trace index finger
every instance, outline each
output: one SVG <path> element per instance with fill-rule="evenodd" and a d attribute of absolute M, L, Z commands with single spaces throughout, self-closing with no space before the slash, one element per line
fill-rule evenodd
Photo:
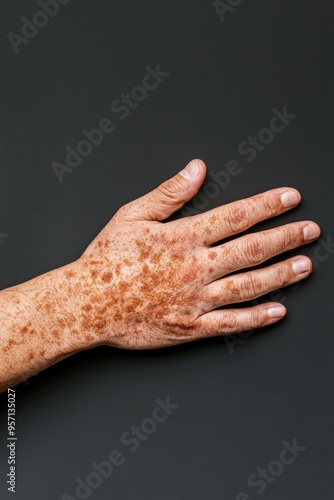
<path fill-rule="evenodd" d="M 282 187 L 274 189 L 240 200 L 222 206 L 192 217 L 191 223 L 196 236 L 197 242 L 202 245 L 210 245 L 230 236 L 240 233 L 260 222 L 281 214 L 293 208 L 299 204 L 301 200 L 301 195 L 296 189 L 288 187 Z"/>

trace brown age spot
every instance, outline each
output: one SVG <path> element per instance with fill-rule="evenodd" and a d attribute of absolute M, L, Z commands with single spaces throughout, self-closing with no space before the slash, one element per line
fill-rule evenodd
<path fill-rule="evenodd" d="M 93 304 L 98 303 L 100 303 L 101 299 L 102 298 L 98 295 L 92 295 L 90 298 L 90 300 Z"/>
<path fill-rule="evenodd" d="M 135 312 L 138 307 L 142 304 L 142 300 L 136 297 L 132 297 L 128 302 L 124 309 L 127 313 Z"/>
<path fill-rule="evenodd" d="M 106 327 L 107 323 L 106 319 L 100 316 L 98 308 L 97 308 L 95 313 L 89 316 L 83 318 L 82 323 L 81 321 L 81 326 L 83 330 L 88 332 L 93 331 L 97 333 L 99 333 Z M 92 341 L 92 338 L 88 339 Z"/>
<path fill-rule="evenodd" d="M 127 290 L 128 290 L 131 285 L 130 283 L 125 281 L 121 281 L 118 286 L 119 290 L 121 294 L 122 297 Z"/>
<path fill-rule="evenodd" d="M 213 260 L 217 258 L 217 252 L 212 250 L 208 253 L 210 254 L 208 255 L 210 260 Z"/>
<path fill-rule="evenodd" d="M 102 315 L 106 313 L 108 309 L 107 306 L 105 306 L 105 305 L 101 307 L 99 311 L 100 314 Z"/>
<path fill-rule="evenodd" d="M 102 245 L 102 241 L 100 239 L 97 244 L 100 249 Z"/>
<path fill-rule="evenodd" d="M 68 278 L 74 277 L 75 276 L 75 272 L 72 270 L 68 270 L 64 272 L 65 276 Z"/>
<path fill-rule="evenodd" d="M 80 308 L 86 312 L 88 312 L 92 310 L 92 305 L 88 304 L 83 306 Z"/>
<path fill-rule="evenodd" d="M 103 246 L 108 247 L 110 242 L 108 239 L 105 241 L 105 245 Z"/>
<path fill-rule="evenodd" d="M 94 269 L 90 271 L 90 274 L 93 279 L 96 279 L 98 275 L 98 272 Z"/>
<path fill-rule="evenodd" d="M 64 329 L 67 325 L 67 323 L 65 319 L 63 318 L 58 318 L 57 321 L 58 325 L 60 329 Z"/>
<path fill-rule="evenodd" d="M 10 338 L 7 343 L 7 344 L 3 349 L 4 352 L 8 352 L 8 350 L 11 350 L 16 344 L 17 346 L 17 342 L 14 339 Z"/>
<path fill-rule="evenodd" d="M 142 267 L 142 271 L 141 273 L 144 278 L 146 278 L 148 276 L 149 272 L 149 266 L 145 263 Z"/>
<path fill-rule="evenodd" d="M 226 288 L 230 293 L 233 297 L 239 297 L 240 295 L 240 288 L 236 286 L 234 281 L 232 280 L 234 279 L 230 279 L 225 281 L 225 286 Z"/>
<path fill-rule="evenodd" d="M 54 337 L 58 339 L 59 337 L 59 332 L 56 330 L 52 330 L 52 332 L 51 332 Z"/>
<path fill-rule="evenodd" d="M 161 253 L 154 253 L 150 258 L 150 262 L 154 264 L 157 264 L 161 259 Z"/>
<path fill-rule="evenodd" d="M 110 272 L 104 273 L 101 278 L 104 283 L 108 283 L 112 280 L 113 276 L 113 274 L 110 270 Z"/>
<path fill-rule="evenodd" d="M 139 249 L 140 250 L 139 261 L 142 262 L 148 258 L 150 256 L 151 248 L 150 246 L 140 240 L 135 240 L 135 242 Z"/>
<path fill-rule="evenodd" d="M 142 241 L 130 238 L 129 242 L 137 249 L 137 259 L 125 258 L 116 263 L 112 270 L 101 267 L 102 271 L 100 284 L 107 282 L 115 277 L 113 287 L 102 287 L 98 289 L 87 284 L 84 293 L 87 297 L 86 304 L 81 306 L 78 320 L 78 329 L 83 332 L 89 342 L 99 334 L 104 334 L 111 322 L 125 322 L 122 326 L 113 326 L 119 336 L 134 335 L 134 328 L 137 328 L 137 342 L 149 335 L 140 325 L 148 322 L 153 330 L 160 330 L 164 324 L 171 326 L 175 323 L 175 328 L 183 331 L 190 323 L 194 297 L 189 288 L 189 284 L 195 284 L 201 268 L 195 256 L 185 256 L 183 249 L 184 242 L 180 235 L 169 236 L 164 242 L 157 236 L 151 234 Z M 180 305 L 183 309 L 188 307 L 186 314 L 187 320 L 174 316 Z M 123 276 L 124 265 L 132 268 L 127 270 Z M 164 265 L 160 264 L 163 259 Z"/>

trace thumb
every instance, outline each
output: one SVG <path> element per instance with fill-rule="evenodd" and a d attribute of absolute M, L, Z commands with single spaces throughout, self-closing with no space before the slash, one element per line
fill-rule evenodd
<path fill-rule="evenodd" d="M 177 211 L 197 193 L 204 180 L 206 173 L 206 167 L 204 162 L 198 159 L 194 159 L 182 170 L 172 178 L 164 182 L 155 189 L 147 194 L 129 203 L 126 207 L 125 219 L 130 220 L 140 220 L 161 221 L 167 218 Z"/>

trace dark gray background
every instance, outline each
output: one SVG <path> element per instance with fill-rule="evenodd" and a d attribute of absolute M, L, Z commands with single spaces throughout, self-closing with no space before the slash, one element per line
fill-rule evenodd
<path fill-rule="evenodd" d="M 91 240 L 122 204 L 143 194 L 180 170 L 193 157 L 203 158 L 209 171 L 220 172 L 232 158 L 239 160 L 243 170 L 205 209 L 275 187 L 290 185 L 302 190 L 303 202 L 297 210 L 260 227 L 268 227 L 301 219 L 314 219 L 321 225 L 324 239 L 332 235 L 333 141 L 333 2 L 329 0 L 245 0 L 221 22 L 211 1 L 104 1 L 72 0 L 15 55 L 6 35 L 11 31 L 20 34 L 23 15 L 30 19 L 39 8 L 34 0 L 1 1 L 0 220 L 0 233 L 9 234 L 0 240 L 0 284 L 2 289 L 77 259 Z M 235 500 L 240 492 L 268 500 L 333 499 L 333 349 L 332 284 L 334 257 L 330 252 L 311 277 L 296 291 L 284 290 L 288 315 L 282 322 L 235 344 L 233 354 L 222 337 L 161 351 L 132 352 L 101 348 L 77 354 L 17 387 L 18 464 L 17 499 L 59 500 L 63 492 L 74 496 L 76 476 L 84 480 L 92 470 L 91 462 L 105 460 L 113 449 L 121 449 L 127 461 L 91 495 L 91 499 Z M 123 122 L 116 118 L 117 129 L 60 184 L 51 167 L 52 160 L 64 161 L 66 144 L 74 146 L 82 139 L 81 130 L 94 128 L 103 117 L 112 117 L 109 103 L 142 82 L 146 67 L 158 64 L 171 75 Z M 298 117 L 249 164 L 236 152 L 239 143 L 268 125 L 274 107 L 281 110 L 285 104 Z M 121 434 L 151 415 L 156 398 L 167 398 L 181 406 L 132 455 L 120 442 Z M 284 440 L 294 440 L 308 448 L 260 495 L 246 484 L 249 475 L 278 457 Z M 13 498 L 6 490 L 6 395 L 1 396 L 1 498 Z M 312 257 L 318 246 L 316 242 L 301 251 Z"/>

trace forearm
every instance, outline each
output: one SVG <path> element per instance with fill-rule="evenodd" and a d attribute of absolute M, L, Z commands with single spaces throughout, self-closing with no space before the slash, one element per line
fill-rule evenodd
<path fill-rule="evenodd" d="M 0 292 L 0 393 L 70 355 L 82 349 L 90 347 L 82 337 L 80 327 L 72 303 L 75 299 L 76 287 L 71 264 L 42 275 L 27 282 L 4 290 Z"/>
<path fill-rule="evenodd" d="M 20 285 L 0 292 L 0 390 L 4 390 L 64 358 L 78 351 L 103 344 L 126 349 L 151 349 L 170 346 L 210 336 L 228 335 L 269 325 L 283 318 L 286 313 L 285 307 L 276 302 L 265 302 L 249 307 L 224 307 L 249 301 L 305 278 L 311 273 L 312 261 L 305 256 L 291 257 L 278 263 L 258 267 L 275 256 L 316 240 L 320 234 L 320 227 L 311 221 L 300 221 L 271 229 L 240 236 L 247 229 L 274 216 L 278 216 L 298 205 L 302 196 L 297 191 L 288 187 L 277 188 L 186 219 L 164 222 L 196 194 L 205 177 L 205 164 L 195 159 L 183 171 L 148 194 L 122 207 L 88 247 L 77 261 Z M 232 236 L 239 236 L 223 243 L 218 243 Z"/>

